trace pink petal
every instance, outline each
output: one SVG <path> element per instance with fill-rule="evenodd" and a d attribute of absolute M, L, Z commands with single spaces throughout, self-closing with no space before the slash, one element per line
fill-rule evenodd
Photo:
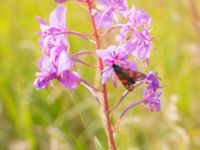
<path fill-rule="evenodd" d="M 112 11 L 113 10 L 109 9 L 103 12 L 97 12 L 95 15 L 95 21 L 96 25 L 100 28 L 105 28 L 111 25 L 112 21 Z"/>
<path fill-rule="evenodd" d="M 66 29 L 66 7 L 62 5 L 58 5 L 51 13 L 49 20 L 50 25 L 55 27 L 60 28 Z"/>
<path fill-rule="evenodd" d="M 79 76 L 76 72 L 73 72 L 69 70 L 64 72 L 63 71 L 62 77 L 61 75 L 59 79 L 58 79 L 64 87 L 68 90 L 76 89 L 78 86 L 80 81 L 80 77 Z"/>
<path fill-rule="evenodd" d="M 59 57 L 58 62 L 58 73 L 59 75 L 63 73 L 63 72 L 68 70 L 74 65 L 72 61 L 65 51 L 62 51 Z"/>
<path fill-rule="evenodd" d="M 50 28 L 48 24 L 47 26 L 47 23 L 38 16 L 36 16 L 36 18 L 40 24 L 40 28 L 42 32 L 43 32 Z"/>
<path fill-rule="evenodd" d="M 55 70 L 54 66 L 53 65 L 50 61 L 47 56 L 43 56 L 39 61 L 38 63 L 38 67 L 41 71 L 54 72 Z"/>
<path fill-rule="evenodd" d="M 109 79 L 110 79 L 112 72 L 112 68 L 109 66 L 107 66 L 104 68 L 105 72 L 103 70 L 102 77 L 102 84 L 106 84 Z"/>
<path fill-rule="evenodd" d="M 134 61 L 128 63 L 128 68 L 132 69 L 130 70 L 138 71 L 138 68 Z"/>

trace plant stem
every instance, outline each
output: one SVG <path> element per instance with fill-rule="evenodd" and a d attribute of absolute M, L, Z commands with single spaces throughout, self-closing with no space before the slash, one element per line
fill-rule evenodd
<path fill-rule="evenodd" d="M 144 100 L 140 100 L 140 101 L 135 102 L 126 107 L 122 113 L 121 114 L 117 121 L 116 125 L 114 126 L 113 131 L 115 131 L 118 127 L 121 122 L 122 119 L 127 112 L 132 108 L 144 102 Z"/>
<path fill-rule="evenodd" d="M 111 150 L 117 150 L 115 142 L 113 135 L 113 133 L 110 117 L 109 107 L 108 103 L 107 90 L 107 85 L 105 84 L 103 84 L 103 106 L 105 117 L 105 126 L 107 134 L 108 139 L 108 143 Z M 97 26 L 96 28 L 94 17 L 92 13 L 92 3 L 94 3 L 90 0 L 87 0 L 88 10 L 90 14 L 90 17 L 93 29 L 95 39 L 96 43 L 96 49 L 100 49 L 100 43 L 99 36 L 97 30 Z M 103 63 L 101 59 L 99 58 L 98 57 L 99 65 L 99 69 L 101 73 L 103 70 Z"/>
<path fill-rule="evenodd" d="M 121 120 L 126 113 L 132 108 L 144 102 L 144 100 L 140 100 L 140 101 L 135 102 L 126 107 L 122 113 L 121 114 L 118 120 Z"/>
<path fill-rule="evenodd" d="M 126 90 L 122 95 L 119 100 L 118 100 L 116 104 L 113 105 L 115 106 L 113 106 L 108 110 L 111 112 L 119 106 L 119 105 L 129 93 L 131 91 Z"/>
<path fill-rule="evenodd" d="M 122 95 L 118 101 L 113 105 L 115 106 L 113 106 L 109 109 L 110 113 L 120 105 L 120 104 L 129 93 L 131 91 L 126 90 Z M 134 88 L 135 88 L 145 82 L 143 81 L 139 81 L 141 82 L 137 82 L 134 86 Z"/>

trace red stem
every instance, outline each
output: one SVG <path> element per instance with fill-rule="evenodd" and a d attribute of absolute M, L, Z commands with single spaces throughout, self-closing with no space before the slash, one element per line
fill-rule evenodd
<path fill-rule="evenodd" d="M 112 125 L 111 124 L 109 108 L 107 94 L 107 87 L 105 83 L 103 86 L 104 103 L 103 101 L 103 103 L 105 118 L 106 133 L 107 132 L 109 146 L 111 150 L 117 150 L 115 142 L 113 135 Z M 91 0 L 87 0 L 88 8 L 90 15 L 92 25 L 95 39 L 96 43 L 96 48 L 99 49 L 100 49 L 100 42 L 99 37 L 95 23 L 93 14 L 92 13 L 92 5 L 93 1 Z M 98 57 L 99 65 L 100 72 L 102 72 L 103 68 L 103 63 L 101 59 L 99 58 Z"/>

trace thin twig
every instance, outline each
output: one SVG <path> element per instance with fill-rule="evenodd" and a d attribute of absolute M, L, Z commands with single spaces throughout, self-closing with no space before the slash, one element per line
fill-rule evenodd
<path fill-rule="evenodd" d="M 76 35 L 94 44 L 95 44 L 95 41 L 88 38 L 87 37 L 87 36 L 91 36 L 94 34 L 84 34 L 74 31 L 67 31 L 65 32 L 61 32 L 58 34 L 69 34 Z"/>
<path fill-rule="evenodd" d="M 62 34 L 70 34 L 78 36 L 94 44 L 95 44 L 95 41 L 88 38 L 86 37 L 89 36 L 94 36 L 94 34 L 92 33 L 81 33 L 74 31 L 62 31 L 64 32 L 60 32 L 52 35 L 54 35 L 54 36 Z M 42 32 L 37 32 L 37 34 L 42 34 Z"/>
<path fill-rule="evenodd" d="M 111 107 L 109 111 L 112 112 L 116 107 L 117 109 L 117 107 L 124 99 L 129 93 L 131 91 L 126 90 L 122 95 L 118 101 L 114 104 L 115 105 Z"/>
<path fill-rule="evenodd" d="M 114 104 L 115 105 L 111 107 L 109 111 L 111 112 L 118 107 L 125 98 L 130 92 L 131 91 L 126 90 L 122 95 L 118 101 Z M 136 83 L 134 87 L 135 88 L 143 83 L 145 81 L 141 81 L 137 83 Z"/>
<path fill-rule="evenodd" d="M 140 101 L 135 102 L 131 104 L 124 109 L 120 115 L 120 116 L 117 121 L 113 129 L 113 131 L 115 131 L 121 122 L 122 119 L 127 112 L 134 107 L 144 102 L 144 100 L 140 100 Z"/>
<path fill-rule="evenodd" d="M 144 102 L 144 100 L 140 100 L 140 101 L 135 102 L 131 104 L 124 109 L 124 112 L 123 110 L 118 120 L 121 120 L 126 113 L 132 108 Z"/>
<path fill-rule="evenodd" d="M 80 51 L 76 53 L 71 55 L 71 57 L 75 57 L 81 55 L 95 54 L 96 54 L 96 52 L 90 51 Z"/>
<path fill-rule="evenodd" d="M 106 35 L 115 29 L 120 28 L 124 25 L 122 24 L 118 24 L 113 26 L 112 27 L 100 35 L 100 37 L 106 36 Z"/>
<path fill-rule="evenodd" d="M 81 78 L 80 81 L 85 84 L 89 86 L 91 88 L 98 92 L 103 93 L 103 91 L 96 88 L 91 85 L 85 80 Z"/>
<path fill-rule="evenodd" d="M 94 96 L 99 106 L 101 106 L 100 100 L 99 99 L 96 92 L 95 91 L 101 91 L 97 89 L 90 85 L 88 82 L 82 79 L 80 79 L 81 83 L 89 90 L 90 93 Z M 101 92 L 102 92 L 102 91 Z"/>
<path fill-rule="evenodd" d="M 73 60 L 80 63 L 85 65 L 89 67 L 96 68 L 98 68 L 98 66 L 91 65 L 87 63 L 84 62 L 84 61 L 74 58 L 71 59 Z"/>

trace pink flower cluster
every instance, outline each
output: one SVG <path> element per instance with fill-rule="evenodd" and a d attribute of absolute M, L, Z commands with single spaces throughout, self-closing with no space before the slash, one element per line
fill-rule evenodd
<path fill-rule="evenodd" d="M 150 54 L 152 47 L 152 42 L 153 38 L 150 33 L 152 20 L 146 12 L 140 9 L 136 9 L 134 5 L 129 9 L 126 0 L 97 0 L 98 2 L 91 15 L 94 17 L 94 23 L 99 31 L 105 31 L 104 33 L 97 35 L 101 38 L 108 36 L 111 31 L 116 30 L 118 31 L 115 37 L 115 43 L 109 45 L 104 49 L 97 49 L 95 54 L 102 60 L 104 67 L 101 73 L 102 77 L 102 84 L 107 84 L 107 83 L 111 77 L 115 88 L 116 86 L 117 79 L 113 69 L 113 64 L 125 67 L 135 71 L 139 71 L 138 62 L 144 62 L 144 66 L 148 66 L 149 62 Z M 39 32 L 40 37 L 39 40 L 40 45 L 43 51 L 43 55 L 38 64 L 40 71 L 36 73 L 36 79 L 34 82 L 34 86 L 38 89 L 43 89 L 47 87 L 52 80 L 57 80 L 68 90 L 75 89 L 78 87 L 79 83 L 84 81 L 76 71 L 72 71 L 73 67 L 75 67 L 75 61 L 89 66 L 88 64 L 76 58 L 77 55 L 87 54 L 87 52 L 80 52 L 70 55 L 69 53 L 70 47 L 67 36 L 71 33 L 79 36 L 89 41 L 93 41 L 83 34 L 76 32 L 68 31 L 66 23 L 66 7 L 60 4 L 51 13 L 49 19 L 49 24 L 47 23 L 39 17 L 36 17 L 40 24 L 41 32 Z M 142 101 L 148 111 L 160 111 L 160 103 L 159 96 L 161 95 L 158 74 L 151 71 L 146 74 L 146 79 L 142 82 L 148 86 L 144 89 Z M 78 0 L 76 1 L 90 3 L 95 2 L 92 0 Z M 63 3 L 67 0 L 54 0 L 58 3 Z M 87 83 L 87 88 L 95 89 Z"/>
<path fill-rule="evenodd" d="M 36 75 L 37 79 L 35 80 L 34 85 L 37 89 L 41 89 L 46 88 L 49 84 L 51 80 L 55 79 L 59 81 L 66 89 L 74 89 L 78 86 L 79 82 L 79 76 L 77 72 L 71 71 L 71 69 L 74 65 L 73 63 L 73 59 L 68 55 L 69 45 L 68 41 L 67 36 L 66 34 L 62 34 L 66 31 L 67 31 L 66 18 L 66 9 L 63 5 L 58 5 L 56 9 L 51 13 L 49 20 L 49 24 L 48 24 L 43 20 L 38 17 L 37 18 L 38 22 L 39 20 L 41 30 L 40 35 L 41 36 L 39 40 L 41 46 L 43 50 L 43 56 L 40 60 L 38 66 L 40 70 L 40 72 L 36 73 Z"/>

